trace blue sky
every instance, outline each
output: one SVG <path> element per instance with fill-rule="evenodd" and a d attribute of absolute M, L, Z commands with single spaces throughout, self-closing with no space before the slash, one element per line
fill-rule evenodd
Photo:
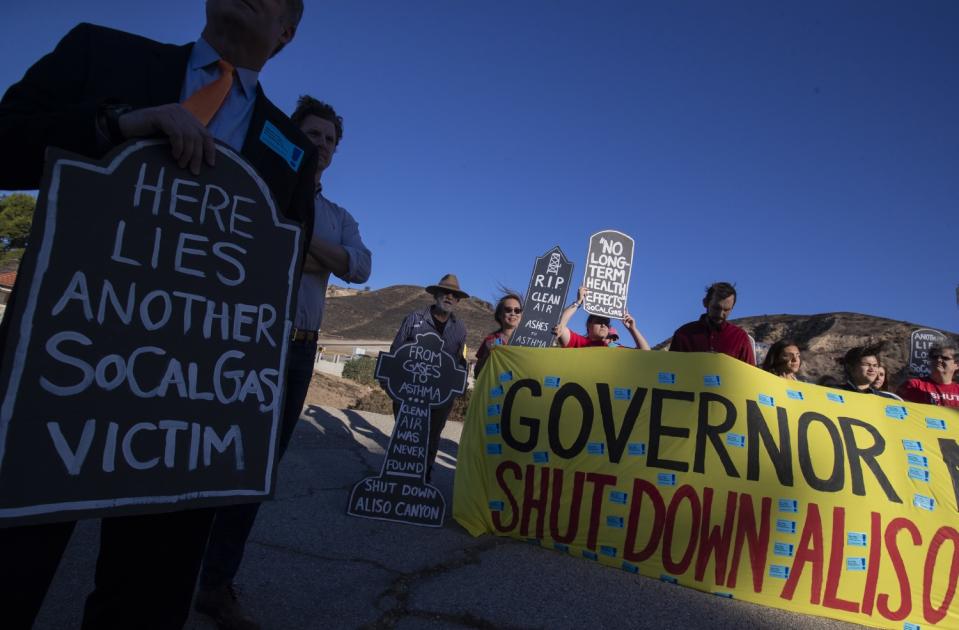
<path fill-rule="evenodd" d="M 500 284 L 525 290 L 534 258 L 558 243 L 577 266 L 573 274 L 581 280 L 589 234 L 604 229 L 622 230 L 637 240 L 629 304 L 642 330 L 654 344 L 700 313 L 703 288 L 715 280 L 735 281 L 741 295 L 733 316 L 854 311 L 959 331 L 957 238 L 959 217 L 959 3 L 950 1 L 648 2 L 621 1 L 309 0 L 296 40 L 268 64 L 260 78 L 268 95 L 286 112 L 307 92 L 333 104 L 345 118 L 345 137 L 323 183 L 329 197 L 352 211 L 375 258 L 369 286 L 434 283 L 446 272 L 456 272 L 465 290 L 492 301 Z M 74 24 L 87 20 L 179 44 L 194 40 L 203 26 L 201 0 L 153 2 L 35 0 L 4 6 L 0 30 L 0 89 L 12 84 Z"/>

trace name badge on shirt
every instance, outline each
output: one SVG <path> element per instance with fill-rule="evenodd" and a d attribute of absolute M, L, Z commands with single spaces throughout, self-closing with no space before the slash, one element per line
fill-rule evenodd
<path fill-rule="evenodd" d="M 260 136 L 260 141 L 276 153 L 292 168 L 294 172 L 298 172 L 304 153 L 302 149 L 286 138 L 278 128 L 270 122 L 266 121 Z"/>

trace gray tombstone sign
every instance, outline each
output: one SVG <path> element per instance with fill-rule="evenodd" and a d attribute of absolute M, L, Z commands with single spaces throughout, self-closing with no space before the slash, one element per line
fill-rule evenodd
<path fill-rule="evenodd" d="M 584 308 L 588 313 L 622 320 L 626 312 L 627 298 L 634 248 L 634 240 L 626 234 L 613 230 L 607 230 L 593 234 L 590 239 L 583 284 L 589 291 L 585 301 Z"/>
<path fill-rule="evenodd" d="M 520 327 L 511 337 L 510 346 L 549 347 L 553 340 L 553 329 L 558 323 L 564 307 L 573 271 L 573 263 L 569 261 L 558 245 L 536 259 L 523 306 L 524 314 Z"/>
<path fill-rule="evenodd" d="M 430 409 L 447 403 L 454 394 L 465 392 L 467 371 L 457 366 L 455 359 L 443 349 L 442 339 L 433 332 L 416 336 L 416 341 L 401 346 L 393 353 L 381 353 L 377 359 L 376 376 L 390 396 L 401 404 L 380 474 L 358 482 L 351 492 L 347 512 L 353 516 L 425 526 L 441 527 L 445 518 L 445 498 L 436 487 L 426 482 Z"/>
<path fill-rule="evenodd" d="M 268 188 L 252 167 L 230 149 L 218 144 L 216 166 L 194 176 L 174 163 L 165 141 L 141 141 L 124 144 L 101 162 L 54 150 L 48 153 L 29 250 L 23 263 L 0 368 L 0 526 L 117 514 L 143 513 L 262 500 L 272 493 L 284 389 L 287 343 L 301 257 L 300 228 L 280 218 Z"/>
<path fill-rule="evenodd" d="M 912 332 L 910 339 L 909 370 L 910 375 L 918 377 L 928 377 L 930 373 L 928 362 L 928 351 L 932 345 L 939 343 L 943 343 L 947 341 L 946 335 L 933 329 L 918 329 Z"/>

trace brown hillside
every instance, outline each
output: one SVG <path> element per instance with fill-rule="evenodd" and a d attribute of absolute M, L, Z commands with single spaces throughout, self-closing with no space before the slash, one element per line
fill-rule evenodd
<path fill-rule="evenodd" d="M 377 290 L 361 292 L 354 295 L 328 297 L 323 326 L 323 335 L 346 338 L 391 341 L 405 316 L 414 310 L 428 306 L 433 301 L 423 286 L 405 285 L 396 285 Z M 482 339 L 496 327 L 492 314 L 492 307 L 488 302 L 473 297 L 460 301 L 455 311 L 456 316 L 465 322 L 468 334 L 467 339 L 471 358 Z"/>
<path fill-rule="evenodd" d="M 802 375 L 811 382 L 824 375 L 841 376 L 841 371 L 836 362 L 851 347 L 883 343 L 882 362 L 892 374 L 891 381 L 896 386 L 905 379 L 911 333 L 916 329 L 929 327 L 906 322 L 855 313 L 840 312 L 812 315 L 795 315 L 787 314 L 754 316 L 731 320 L 750 333 L 758 343 L 771 344 L 785 337 L 793 338 L 803 346 L 803 366 Z M 659 349 L 668 347 L 669 339 L 655 347 Z M 948 331 L 941 331 L 957 340 L 959 335 Z"/>

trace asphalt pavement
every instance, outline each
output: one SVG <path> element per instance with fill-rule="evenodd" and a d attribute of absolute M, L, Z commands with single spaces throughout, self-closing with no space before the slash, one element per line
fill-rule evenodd
<path fill-rule="evenodd" d="M 448 520 L 441 529 L 348 517 L 345 509 L 352 485 L 366 476 L 378 474 L 394 421 L 390 416 L 312 406 L 305 411 L 280 470 L 276 499 L 261 508 L 237 582 L 244 603 L 266 629 L 358 628 L 436 629 L 445 628 L 592 628 L 685 628 L 772 628 L 837 629 L 858 626 L 722 598 L 625 572 L 514 540 L 491 536 L 472 537 L 452 519 L 452 483 L 461 426 L 451 421 L 445 429 L 433 481 L 446 495 Z M 79 524 L 35 627 L 58 630 L 78 627 L 84 599 L 91 587 L 99 532 L 95 520 Z M 189 629 L 210 630 L 216 627 L 209 619 L 195 612 L 187 623 Z"/>

